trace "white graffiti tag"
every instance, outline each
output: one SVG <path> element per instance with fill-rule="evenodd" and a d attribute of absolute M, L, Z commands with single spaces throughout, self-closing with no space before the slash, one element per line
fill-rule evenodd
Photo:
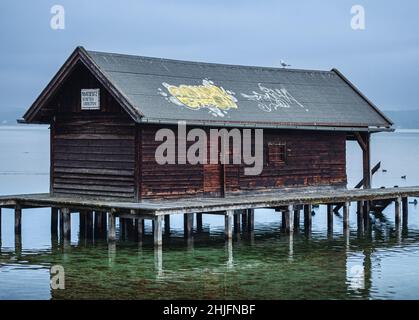
<path fill-rule="evenodd" d="M 254 91 L 250 95 L 242 93 L 240 94 L 246 99 L 258 102 L 258 107 L 262 110 L 266 112 L 271 112 L 280 108 L 290 108 L 293 104 L 303 108 L 306 112 L 308 109 L 295 99 L 285 88 L 275 89 L 268 88 L 259 83 L 258 85 L 262 93 Z"/>

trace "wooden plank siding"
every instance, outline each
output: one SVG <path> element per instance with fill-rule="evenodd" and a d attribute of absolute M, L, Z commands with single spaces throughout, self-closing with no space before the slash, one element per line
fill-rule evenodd
<path fill-rule="evenodd" d="M 342 132 L 331 132 L 280 130 L 264 130 L 264 164 L 262 174 L 254 176 L 249 176 L 244 174 L 245 165 L 237 165 L 231 164 L 225 165 L 225 187 L 226 195 L 249 193 L 254 190 L 267 191 L 285 188 L 314 187 L 345 187 L 347 182 L 346 171 L 346 134 Z M 145 199 L 170 198 L 177 198 L 195 196 L 220 197 L 223 193 L 223 183 L 224 177 L 222 165 L 207 164 L 203 165 L 158 165 L 154 159 L 156 149 L 161 142 L 155 141 L 155 132 L 162 127 L 149 125 L 143 127 L 142 145 L 142 153 L 140 198 Z M 281 156 L 269 158 L 269 145 L 277 146 L 285 144 L 285 159 Z M 175 132 L 177 127 L 169 127 Z M 205 128 L 208 134 L 210 128 Z"/>
<path fill-rule="evenodd" d="M 88 71 L 81 63 L 63 84 L 50 103 L 54 110 L 55 120 L 51 126 L 51 189 L 54 194 L 82 196 L 97 198 L 117 198 L 131 200 L 137 200 L 137 190 L 138 181 L 135 172 L 137 158 L 136 153 L 136 125 L 116 101 Z M 80 95 L 81 89 L 100 88 L 100 110 L 81 110 L 81 100 Z"/>
<path fill-rule="evenodd" d="M 54 169 L 53 178 L 53 194 L 72 194 L 81 196 L 126 198 L 131 200 L 136 199 L 135 158 L 135 126 L 132 122 L 109 115 L 107 121 L 103 116 L 98 119 L 91 117 L 88 124 L 82 120 L 69 119 L 57 121 L 55 127 L 53 165 Z"/>
<path fill-rule="evenodd" d="M 159 165 L 155 159 L 155 154 L 156 148 L 163 142 L 155 141 L 155 134 L 162 127 L 156 126 L 149 126 L 146 125 L 142 127 L 141 140 L 142 138 L 142 146 L 141 159 L 142 159 L 140 176 L 141 184 L 141 199 L 154 198 L 174 198 L 203 195 L 203 165 L 177 164 L 171 164 Z M 172 126 L 164 126 L 171 129 L 176 133 L 178 128 Z M 187 147 L 194 143 L 188 142 Z"/>

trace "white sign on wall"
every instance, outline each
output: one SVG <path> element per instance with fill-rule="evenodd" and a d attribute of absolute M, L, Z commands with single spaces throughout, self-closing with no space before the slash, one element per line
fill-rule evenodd
<path fill-rule="evenodd" d="M 81 109 L 84 110 L 100 110 L 100 89 L 81 89 Z"/>

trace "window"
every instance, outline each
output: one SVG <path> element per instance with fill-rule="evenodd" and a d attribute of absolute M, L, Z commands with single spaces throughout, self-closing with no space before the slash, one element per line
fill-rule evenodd
<path fill-rule="evenodd" d="M 287 151 L 285 142 L 268 142 L 267 146 L 267 163 L 270 164 L 278 164 L 285 163 L 286 161 L 286 155 Z"/>

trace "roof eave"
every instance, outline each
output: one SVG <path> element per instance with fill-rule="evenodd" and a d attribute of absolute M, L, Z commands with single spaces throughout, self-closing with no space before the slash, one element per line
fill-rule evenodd
<path fill-rule="evenodd" d="M 270 123 L 253 123 L 249 122 L 245 123 L 243 122 L 239 123 L 235 122 L 220 121 L 188 120 L 143 118 L 138 123 L 147 124 L 177 125 L 181 121 L 190 126 L 215 127 L 233 127 L 242 128 L 275 129 L 298 130 L 334 131 L 339 131 L 352 132 L 356 131 L 371 132 L 392 132 L 396 130 L 391 127 L 365 126 L 345 126 L 323 125 L 306 125 L 302 124 L 296 125 L 289 125 Z"/>
<path fill-rule="evenodd" d="M 347 84 L 363 99 L 387 122 L 389 127 L 391 127 L 394 123 L 391 119 L 386 116 L 378 107 L 361 92 L 352 82 L 348 79 L 336 68 L 332 68 L 331 71 L 335 73 Z"/>

